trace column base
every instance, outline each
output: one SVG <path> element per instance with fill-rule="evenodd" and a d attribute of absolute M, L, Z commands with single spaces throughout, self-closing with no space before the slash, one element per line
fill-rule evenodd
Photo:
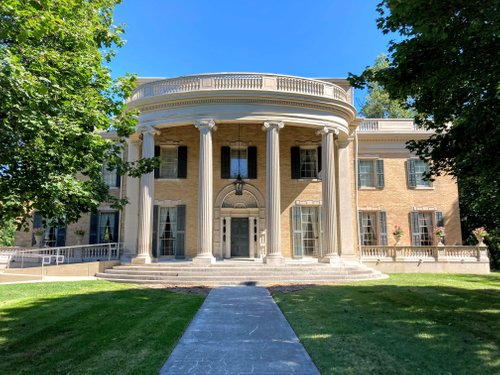
<path fill-rule="evenodd" d="M 265 264 L 274 265 L 284 265 L 285 261 L 285 259 L 283 256 L 279 255 L 268 255 L 264 257 L 263 261 Z"/>
<path fill-rule="evenodd" d="M 132 258 L 131 260 L 131 264 L 148 264 L 152 263 L 152 257 L 148 255 L 139 255 L 137 256 Z"/>
<path fill-rule="evenodd" d="M 329 255 L 322 258 L 321 258 L 320 262 L 329 264 L 333 266 L 337 266 L 340 267 L 345 265 L 344 261 L 341 259 L 339 255 L 335 254 L 333 255 Z"/>
<path fill-rule="evenodd" d="M 200 254 L 202 255 L 198 255 L 192 259 L 193 264 L 196 265 L 208 265 L 215 264 L 216 262 L 216 258 L 211 254 Z"/>

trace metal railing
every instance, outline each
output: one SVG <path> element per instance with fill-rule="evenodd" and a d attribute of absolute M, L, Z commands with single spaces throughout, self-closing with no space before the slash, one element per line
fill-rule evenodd
<path fill-rule="evenodd" d="M 488 261 L 487 246 L 469 246 L 445 245 L 443 246 L 361 246 L 361 259 L 367 260 L 392 261 L 418 260 L 423 261 L 433 261 L 437 262 L 442 261 Z"/>
<path fill-rule="evenodd" d="M 115 260 L 120 258 L 121 244 L 117 243 L 99 243 L 101 244 L 82 245 L 58 247 L 50 247 L 27 249 L 3 249 L 0 253 L 0 263 L 4 264 L 6 268 L 20 268 L 44 266 L 54 264 L 65 264 L 98 261 Z"/>

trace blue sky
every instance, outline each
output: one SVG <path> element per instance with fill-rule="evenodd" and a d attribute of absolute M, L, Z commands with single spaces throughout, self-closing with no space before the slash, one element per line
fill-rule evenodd
<path fill-rule="evenodd" d="M 115 9 L 115 24 L 126 23 L 126 45 L 119 50 L 111 65 L 114 77 L 128 72 L 150 77 L 170 77 L 190 74 L 220 72 L 255 72 L 278 73 L 309 77 L 346 77 L 348 72 L 359 73 L 368 65 L 372 65 L 378 53 L 386 52 L 390 36 L 384 36 L 376 26 L 377 15 L 375 8 L 379 0 L 216 0 L 125 0 Z M 358 93 L 356 103 L 358 107 L 364 94 Z"/>

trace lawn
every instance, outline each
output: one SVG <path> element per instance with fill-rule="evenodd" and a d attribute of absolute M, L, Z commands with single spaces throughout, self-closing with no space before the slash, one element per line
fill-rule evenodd
<path fill-rule="evenodd" d="M 332 286 L 318 286 L 290 292 L 273 292 L 275 299 L 322 374 L 500 374 L 500 274 L 482 276 L 462 275 L 398 274 L 384 280 Z"/>
<path fill-rule="evenodd" d="M 200 295 L 174 293 L 163 289 L 152 289 L 100 281 L 78 282 L 0 285 L 0 374 L 153 374 L 157 373 L 205 298 Z"/>

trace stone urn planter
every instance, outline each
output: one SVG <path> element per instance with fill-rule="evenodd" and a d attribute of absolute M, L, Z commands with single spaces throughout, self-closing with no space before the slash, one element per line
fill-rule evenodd
<path fill-rule="evenodd" d="M 76 229 L 74 233 L 75 233 L 77 242 L 77 245 L 81 245 L 83 242 L 83 238 L 85 234 L 85 231 L 82 229 Z"/>
<path fill-rule="evenodd" d="M 42 243 L 43 235 L 41 234 L 35 234 L 35 246 L 33 247 L 42 247 Z"/>
<path fill-rule="evenodd" d="M 487 246 L 484 243 L 484 236 L 477 234 L 475 234 L 476 240 L 477 238 L 478 244 L 476 245 L 481 246 Z"/>
<path fill-rule="evenodd" d="M 478 242 L 477 246 L 486 246 L 484 243 L 484 239 L 487 234 L 487 232 L 485 228 L 483 227 L 477 227 L 479 228 L 475 228 L 472 232 L 473 234 L 476 238 Z"/>
<path fill-rule="evenodd" d="M 437 246 L 445 246 L 443 242 L 444 238 L 444 236 L 438 235 L 437 236 Z"/>

